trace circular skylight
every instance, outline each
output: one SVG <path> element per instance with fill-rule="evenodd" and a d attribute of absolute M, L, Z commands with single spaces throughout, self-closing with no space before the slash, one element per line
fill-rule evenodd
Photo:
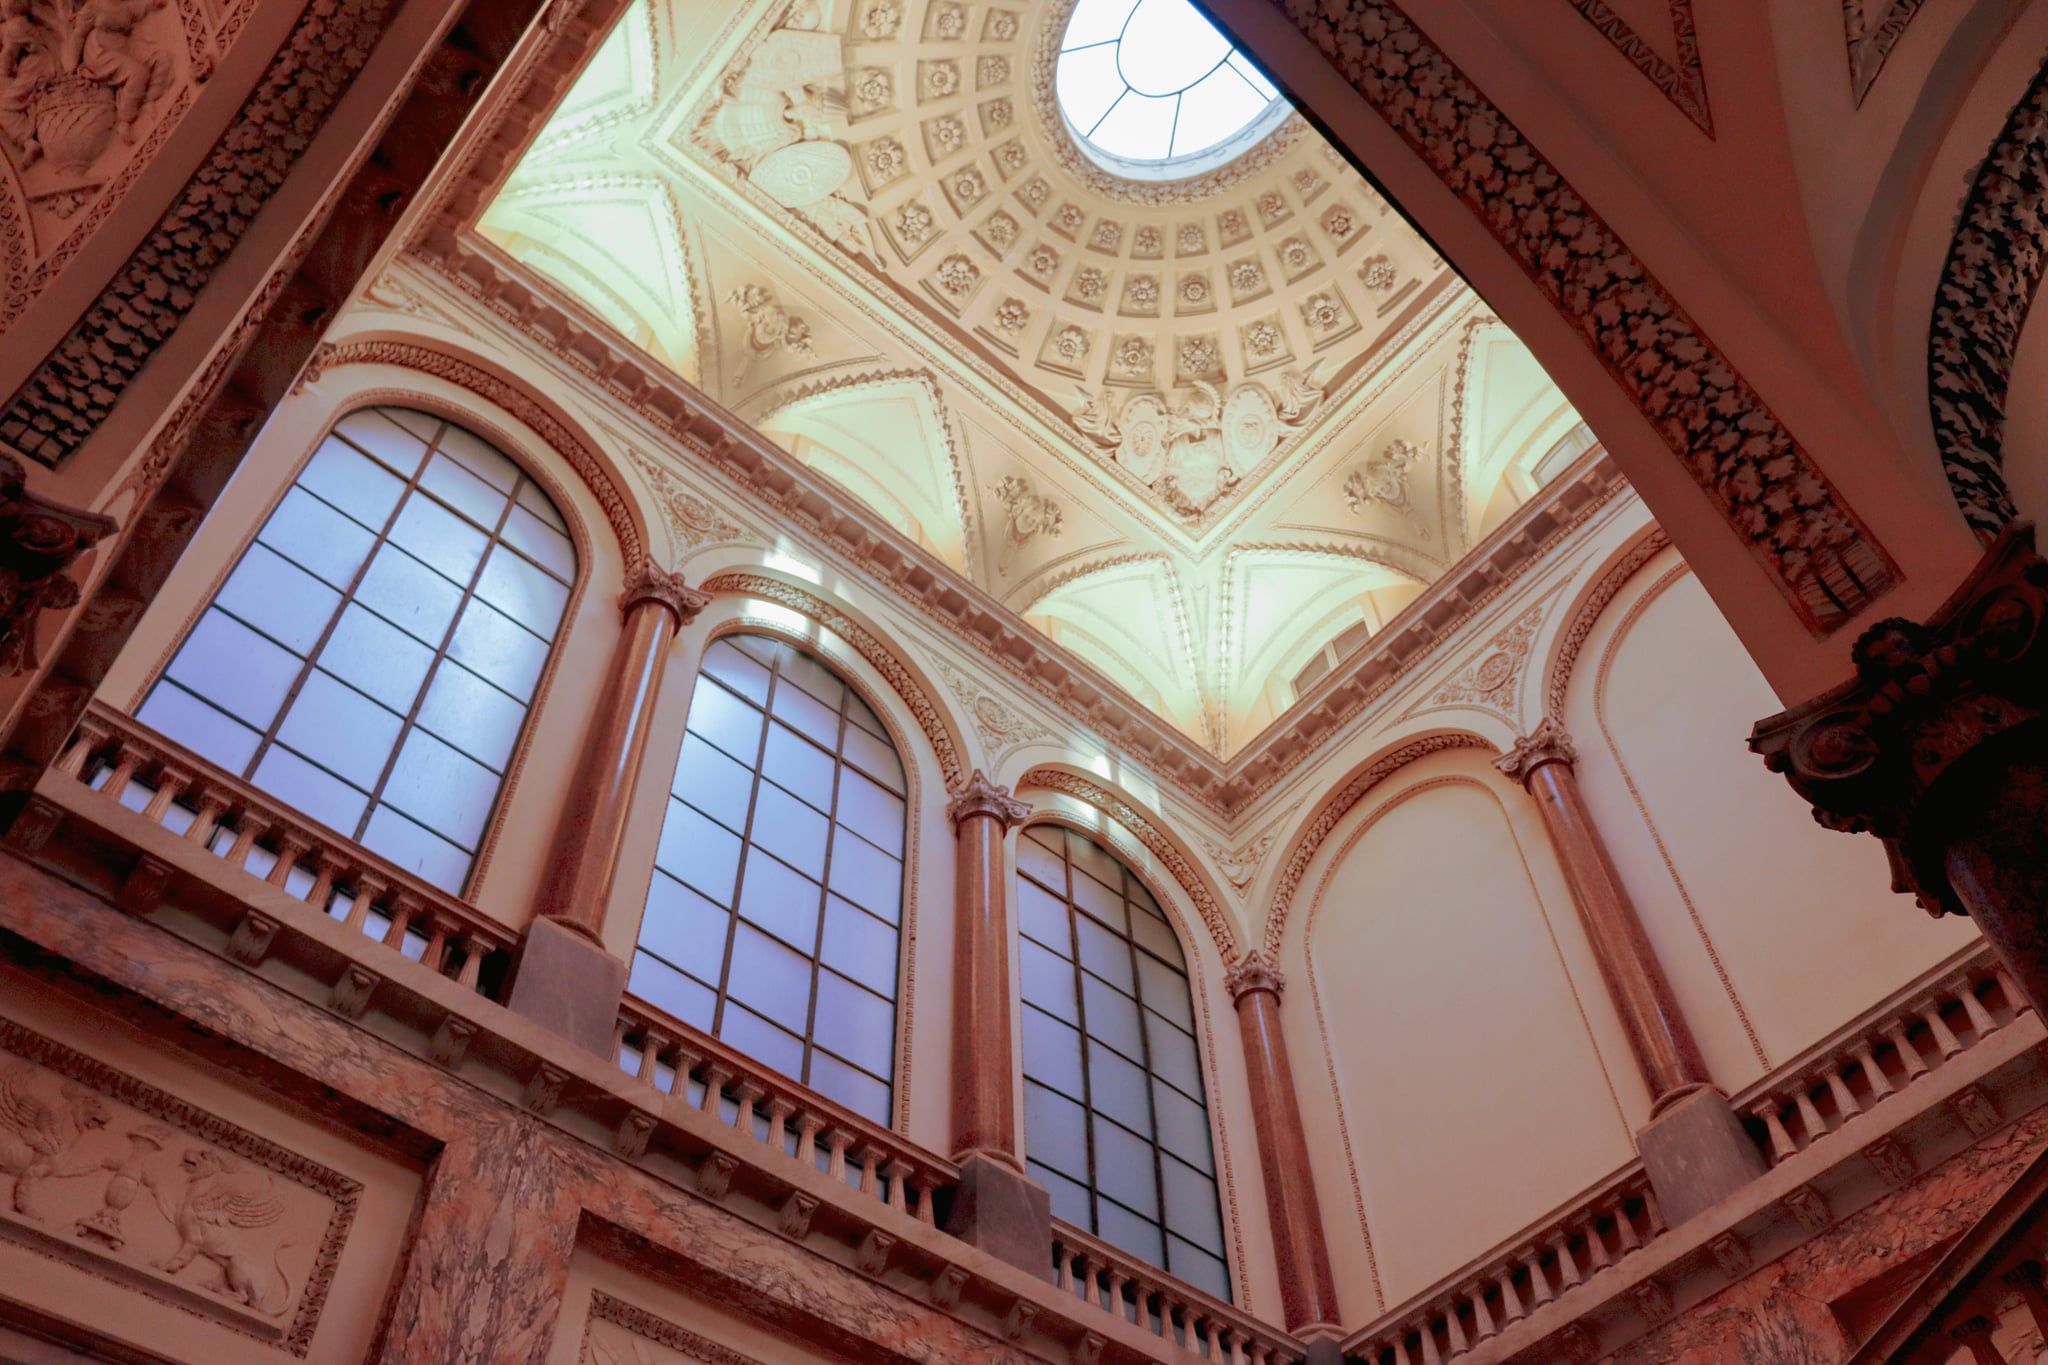
<path fill-rule="evenodd" d="M 1113 173 L 1142 179 L 1165 180 L 1194 176 L 1230 160 L 1265 137 L 1284 120 L 1290 107 L 1256 66 L 1186 0 L 1077 0 L 1060 43 L 1055 86 L 1057 103 L 1070 130 L 1092 159 Z"/>

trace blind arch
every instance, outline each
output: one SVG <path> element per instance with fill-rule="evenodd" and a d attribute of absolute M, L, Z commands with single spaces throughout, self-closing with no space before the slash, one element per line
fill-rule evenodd
<path fill-rule="evenodd" d="M 1022 995 L 1026 1157 L 1031 1174 L 1051 1191 L 1054 1214 L 1226 1301 L 1231 1297 L 1217 1174 L 1186 958 L 1178 937 L 1150 892 L 1116 854 L 1080 833 L 1044 823 L 1027 826 L 1018 838 L 1017 909 Z"/>
<path fill-rule="evenodd" d="M 336 421 L 242 554 L 145 698 L 137 719 L 432 884 L 459 893 L 475 862 L 577 579 L 578 561 L 567 523 L 539 484 L 504 452 L 455 421 L 403 406 L 357 408 Z"/>
<path fill-rule="evenodd" d="M 907 774 L 885 727 L 835 669 L 802 649 L 765 635 L 741 633 L 715 640 L 704 653 L 671 789 L 629 983 L 630 992 L 886 1127 L 892 1114 L 907 820 Z"/>

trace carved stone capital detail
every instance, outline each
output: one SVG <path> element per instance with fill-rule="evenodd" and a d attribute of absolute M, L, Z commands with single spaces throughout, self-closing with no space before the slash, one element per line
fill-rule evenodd
<path fill-rule="evenodd" d="M 79 603 L 81 590 L 65 571 L 85 551 L 114 529 L 115 521 L 102 515 L 67 507 L 26 490 L 26 467 L 14 459 L 0 454 L 0 676 L 16 676 L 37 666 L 34 632 L 41 611 L 67 609 Z"/>
<path fill-rule="evenodd" d="M 1575 765 L 1577 757 L 1575 745 L 1561 723 L 1553 717 L 1547 716 L 1530 733 L 1517 739 L 1512 747 L 1493 761 L 1499 770 L 1520 782 L 1525 782 L 1537 768 L 1547 763 L 1560 763 L 1570 766 Z"/>
<path fill-rule="evenodd" d="M 1234 1002 L 1241 1000 L 1248 993 L 1262 990 L 1270 992 L 1277 997 L 1284 990 L 1285 976 L 1271 963 L 1259 956 L 1250 955 L 1240 959 L 1226 970 L 1224 982 Z"/>
<path fill-rule="evenodd" d="M 1998 537 L 1973 573 L 1924 625 L 1896 617 L 1875 623 L 1859 638 L 1850 652 L 1857 676 L 1808 702 L 1758 722 L 1748 743 L 1772 771 L 1783 774 L 1826 829 L 1875 835 L 1887 846 L 1897 890 L 1910 891 L 1930 913 L 1966 913 L 1951 889 L 1943 863 L 1945 840 L 1937 802 L 1928 799 L 1945 774 L 1980 747 L 2048 713 L 2048 649 L 2041 646 L 2048 615 L 2048 564 L 2036 553 L 2032 526 L 2017 522 Z"/>
<path fill-rule="evenodd" d="M 628 576 L 619 599 L 622 614 L 629 614 L 644 601 L 656 603 L 673 613 L 679 628 L 689 626 L 711 600 L 710 595 L 688 586 L 682 573 L 663 570 L 649 558 Z"/>
<path fill-rule="evenodd" d="M 993 816 L 1007 829 L 1022 822 L 1030 813 L 1030 805 L 1013 797 L 1009 789 L 993 783 L 981 769 L 973 770 L 967 781 L 955 789 L 947 808 L 948 816 L 956 827 L 967 818 L 978 815 Z"/>

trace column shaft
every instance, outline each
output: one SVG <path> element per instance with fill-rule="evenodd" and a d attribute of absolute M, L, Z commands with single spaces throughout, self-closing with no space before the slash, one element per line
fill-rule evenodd
<path fill-rule="evenodd" d="M 1340 1318 L 1331 1268 L 1289 1056 L 1279 1022 L 1280 975 L 1258 959 L 1244 959 L 1226 977 L 1234 995 L 1243 1046 L 1287 1331 L 1297 1333 L 1320 1325 L 1339 1329 Z"/>

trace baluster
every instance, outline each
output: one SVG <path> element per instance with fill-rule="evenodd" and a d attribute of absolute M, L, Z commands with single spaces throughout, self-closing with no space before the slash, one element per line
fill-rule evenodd
<path fill-rule="evenodd" d="M 766 1089 L 755 1080 L 745 1079 L 738 1088 L 738 1108 L 734 1121 L 735 1129 L 750 1140 L 754 1137 L 754 1119 L 758 1102 L 766 1096 Z"/>
<path fill-rule="evenodd" d="M 1445 1317 L 1450 1354 L 1454 1356 L 1470 1349 L 1471 1340 L 1467 1337 L 1457 1303 L 1454 1298 Z"/>
<path fill-rule="evenodd" d="M 328 903 L 331 897 L 335 881 L 342 871 L 342 866 L 329 852 L 323 849 L 315 856 L 315 880 L 306 897 L 307 904 L 324 916 L 328 913 Z"/>
<path fill-rule="evenodd" d="M 1909 1083 L 1929 1070 L 1916 1047 L 1911 1044 L 1906 1026 L 1900 1022 L 1894 1021 L 1884 1026 L 1883 1033 L 1892 1043 L 1906 1073 L 1906 1082 Z"/>
<path fill-rule="evenodd" d="M 357 873 L 355 896 L 345 923 L 359 932 L 364 931 L 373 902 L 380 897 L 386 888 L 384 883 L 367 873 Z"/>
<path fill-rule="evenodd" d="M 1562 1294 L 1582 1281 L 1583 1275 L 1572 1253 L 1569 1233 L 1560 1230 L 1547 1239 L 1556 1256 L 1559 1268 L 1558 1281 L 1558 1293 Z"/>
<path fill-rule="evenodd" d="M 1554 1300 L 1560 1291 L 1551 1284 L 1544 1270 L 1540 1250 L 1532 1249 L 1522 1257 L 1522 1264 L 1528 1271 L 1531 1287 L 1528 1311 L 1532 1311 Z"/>
<path fill-rule="evenodd" d="M 209 789 L 202 793 L 193 824 L 186 830 L 184 838 L 203 847 L 210 846 L 211 838 L 228 806 L 228 802 L 219 794 Z"/>
<path fill-rule="evenodd" d="M 770 1100 L 768 1107 L 769 1130 L 766 1141 L 777 1153 L 787 1152 L 788 1119 L 796 1112 L 796 1105 L 785 1096 L 777 1095 Z"/>
<path fill-rule="evenodd" d="M 1245 1338 L 1237 1328 L 1230 1326 L 1225 1329 L 1223 1342 L 1226 1359 L 1233 1365 L 1246 1365 L 1246 1355 L 1243 1349 Z"/>
<path fill-rule="evenodd" d="M 1392 1338 L 1393 1365 L 1416 1365 L 1415 1357 L 1408 1349 L 1406 1330 L 1398 1330 Z"/>
<path fill-rule="evenodd" d="M 1433 1322 L 1426 1318 L 1420 1324 L 1419 1342 L 1421 1349 L 1422 1365 L 1442 1365 L 1442 1356 L 1437 1343 Z"/>
<path fill-rule="evenodd" d="M 705 1071 L 705 1091 L 700 1104 L 702 1111 L 715 1117 L 719 1117 L 725 1087 L 735 1074 L 722 1061 L 712 1060 L 707 1065 Z"/>
<path fill-rule="evenodd" d="M 658 1066 L 661 1051 L 671 1040 L 661 1033 L 650 1027 L 643 1034 L 641 1044 L 641 1056 L 637 1075 L 649 1088 L 658 1089 Z"/>
<path fill-rule="evenodd" d="M 456 978 L 457 983 L 473 991 L 479 988 L 480 971 L 487 951 L 487 944 L 472 932 L 465 935 L 460 942 L 465 956 Z"/>
<path fill-rule="evenodd" d="M 1925 1001 L 1916 1007 L 1916 1013 L 1928 1027 L 1944 1060 L 1952 1058 L 1965 1050 L 1942 1016 L 1939 1001 Z"/>
<path fill-rule="evenodd" d="M 1482 1280 L 1477 1286 L 1468 1292 L 1473 1312 L 1474 1331 L 1473 1338 L 1477 1342 L 1493 1335 L 1498 1331 L 1486 1299 L 1486 1285 Z"/>
<path fill-rule="evenodd" d="M 418 898 L 409 892 L 401 891 L 394 900 L 391 909 L 391 917 L 382 941 L 385 945 L 402 952 L 406 932 L 415 916 L 421 911 L 422 907 Z"/>
<path fill-rule="evenodd" d="M 130 745 L 123 742 L 116 750 L 115 763 L 108 779 L 101 789 L 102 794 L 119 804 L 129 782 L 145 757 Z"/>
<path fill-rule="evenodd" d="M 269 884 L 282 889 L 291 872 L 310 847 L 310 841 L 296 831 L 286 829 L 279 836 L 276 858 L 266 879 Z"/>
<path fill-rule="evenodd" d="M 1614 1263 L 1600 1229 L 1597 1213 L 1584 1227 L 1588 1256 L 1587 1272 L 1589 1276 L 1607 1268 Z"/>
<path fill-rule="evenodd" d="M 1841 1072 L 1839 1063 L 1831 1062 L 1826 1072 L 1826 1081 L 1835 1100 L 1840 1121 L 1862 1113 L 1861 1105 L 1854 1096 Z"/>
<path fill-rule="evenodd" d="M 626 1062 L 627 1037 L 633 1026 L 633 1022 L 622 1013 L 615 1022 L 613 1041 L 613 1058 L 615 1063 L 624 1071 Z M 643 1047 L 641 1055 L 641 1069 L 631 1074 L 643 1075 L 645 1070 L 645 1052 Z"/>
<path fill-rule="evenodd" d="M 2006 1004 L 2009 1014 L 2015 1017 L 2031 1008 L 2025 997 L 2019 990 L 2015 981 L 2004 967 L 2000 966 L 1996 969 L 1995 976 Z"/>
<path fill-rule="evenodd" d="M 1097 1283 L 1098 1264 L 1093 1254 L 1084 1251 L 1080 1258 L 1082 1297 L 1092 1305 L 1100 1308 L 1101 1304 Z"/>
<path fill-rule="evenodd" d="M 438 914 L 430 914 L 427 918 L 427 930 L 428 940 L 421 957 L 421 964 L 437 974 L 442 973 L 449 942 L 451 927 L 445 918 Z"/>
<path fill-rule="evenodd" d="M 224 859 L 229 866 L 245 870 L 248 857 L 265 827 L 265 822 L 261 814 L 253 810 L 245 810 L 236 826 L 236 837 Z"/>
<path fill-rule="evenodd" d="M 799 1138 L 795 1158 L 800 1162 L 815 1169 L 816 1147 L 817 1137 L 823 1125 L 820 1119 L 814 1114 L 806 1112 L 798 1117 Z"/>
<path fill-rule="evenodd" d="M 1958 996 L 1970 1021 L 1972 1029 L 1980 1040 L 1994 1032 L 1999 1026 L 1979 997 L 1973 981 L 1965 980 L 1958 989 Z"/>
<path fill-rule="evenodd" d="M 1856 1061 L 1872 1091 L 1874 1099 L 1881 1099 L 1893 1093 L 1893 1086 L 1877 1061 L 1871 1043 L 1866 1039 L 1858 1043 L 1853 1050 Z"/>
<path fill-rule="evenodd" d="M 96 723 L 87 720 L 80 723 L 55 767 L 61 773 L 72 778 L 82 778 L 87 760 L 108 738 L 108 732 Z"/>
<path fill-rule="evenodd" d="M 1975 1365 L 2011 1365 L 1999 1350 L 1992 1339 L 1994 1324 L 1990 1318 L 1981 1315 L 1971 1318 L 1950 1330 L 1952 1338 L 1969 1349 Z"/>
<path fill-rule="evenodd" d="M 1646 1184 L 1640 1192 L 1648 1234 L 1644 1241 L 1653 1239 L 1668 1229 L 1655 1190 Z"/>
<path fill-rule="evenodd" d="M 1503 1307 L 1501 1321 L 1503 1327 L 1523 1317 L 1526 1312 L 1514 1282 L 1516 1264 L 1511 1261 L 1500 1273 L 1499 1283 Z"/>
<path fill-rule="evenodd" d="M 1831 1128 L 1822 1117 L 1812 1099 L 1809 1091 L 1802 1082 L 1795 1091 L 1793 1097 L 1806 1133 L 1806 1140 L 1809 1144 L 1830 1132 Z"/>
<path fill-rule="evenodd" d="M 1615 1222 L 1620 1256 L 1624 1257 L 1640 1248 L 1642 1243 L 1624 1199 L 1616 1199 L 1608 1206 Z"/>
<path fill-rule="evenodd" d="M 190 775 L 166 764 L 159 773 L 157 789 L 142 812 L 145 818 L 153 823 L 161 825 L 174 801 L 191 782 Z"/>
<path fill-rule="evenodd" d="M 2048 1341 L 2048 1291 L 2044 1291 L 2042 1264 L 2037 1261 L 2027 1261 L 2004 1274 L 2005 1281 L 2019 1292 L 2033 1326 L 2036 1336 Z"/>
<path fill-rule="evenodd" d="M 892 1157 L 886 1164 L 884 1172 L 888 1182 L 888 1193 L 887 1202 L 889 1207 L 907 1216 L 909 1211 L 906 1187 L 908 1168 L 905 1163 Z"/>
<path fill-rule="evenodd" d="M 1074 1279 L 1072 1272 L 1073 1253 L 1060 1242 L 1055 1241 L 1053 1249 L 1055 1269 L 1055 1288 L 1073 1293 Z"/>
<path fill-rule="evenodd" d="M 1218 1324 L 1205 1314 L 1199 1321 L 1200 1340 L 1203 1357 L 1213 1361 L 1219 1360 Z"/>
<path fill-rule="evenodd" d="M 827 1173 L 829 1178 L 843 1182 L 846 1174 L 847 1150 L 851 1140 L 850 1135 L 834 1125 L 827 1129 L 828 1157 Z"/>

